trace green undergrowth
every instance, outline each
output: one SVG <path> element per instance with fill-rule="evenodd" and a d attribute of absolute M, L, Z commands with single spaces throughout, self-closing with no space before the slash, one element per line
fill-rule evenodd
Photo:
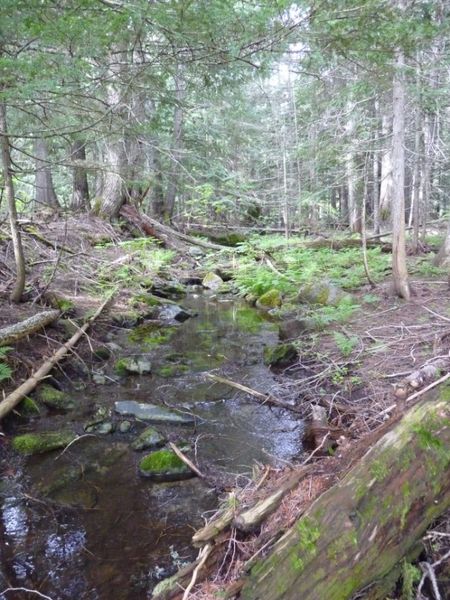
<path fill-rule="evenodd" d="M 123 251 L 125 257 L 128 253 L 131 256 L 127 262 L 106 262 L 99 267 L 97 274 L 95 287 L 97 292 L 99 291 L 103 293 L 116 288 L 138 288 L 150 280 L 154 276 L 158 274 L 171 264 L 175 255 L 173 251 L 161 247 L 159 243 L 152 238 L 138 238 L 114 244 L 110 243 L 101 245 L 100 247 L 108 247 L 115 246 L 120 247 Z"/>
<path fill-rule="evenodd" d="M 0 382 L 1 382 L 10 378 L 12 374 L 12 370 L 10 366 L 5 362 L 6 354 L 13 348 L 6 346 L 0 348 Z"/>
<path fill-rule="evenodd" d="M 327 248 L 315 249 L 303 248 L 298 245 L 298 240 L 290 243 L 279 236 L 252 237 L 249 242 L 240 246 L 237 252 L 237 267 L 235 279 L 237 287 L 242 293 L 260 295 L 274 288 L 278 289 L 286 295 L 295 293 L 299 286 L 323 279 L 329 280 L 345 290 L 354 290 L 367 282 L 360 248 L 350 248 L 338 251 Z M 381 252 L 377 247 L 367 252 L 371 277 L 376 281 L 383 279 L 390 270 L 390 256 Z M 279 272 L 275 272 L 267 263 L 267 257 Z"/>

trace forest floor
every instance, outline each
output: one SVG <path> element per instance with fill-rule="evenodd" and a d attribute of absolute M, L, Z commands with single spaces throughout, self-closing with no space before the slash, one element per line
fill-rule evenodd
<path fill-rule="evenodd" d="M 450 360 L 450 323 L 449 290 L 445 273 L 431 267 L 431 255 L 409 258 L 413 294 L 410 303 L 395 298 L 391 295 L 387 255 L 374 254 L 374 269 L 378 276 L 375 290 L 360 277 L 351 291 L 353 301 L 352 310 L 329 307 L 321 311 L 321 328 L 303 333 L 294 341 L 297 359 L 284 369 L 275 368 L 278 378 L 277 397 L 301 409 L 301 417 L 309 419 L 313 404 L 326 407 L 328 421 L 324 427 L 333 442 L 333 451 L 323 453 L 320 447 L 301 457 L 300 464 L 314 466 L 253 535 L 229 532 L 222 541 L 222 553 L 214 569 L 214 575 L 190 596 L 199 600 L 215 597 L 215 593 L 233 584 L 254 559 L 265 551 L 325 489 L 329 488 L 370 446 L 376 436 L 407 409 L 405 395 L 398 391 L 411 373 L 436 360 Z M 102 344 L 110 328 L 132 323 L 151 308 L 147 298 L 171 288 L 176 297 L 176 287 L 200 281 L 208 271 L 232 273 L 237 264 L 237 274 L 224 292 L 251 295 L 264 291 L 283 280 L 283 266 L 274 252 L 276 273 L 261 270 L 261 250 L 235 254 L 231 252 L 184 255 L 163 248 L 155 241 L 136 238 L 98 219 L 86 218 L 21 224 L 28 266 L 26 302 L 10 306 L 6 297 L 14 275 L 11 242 L 0 231 L 0 328 L 13 324 L 49 306 L 63 310 L 63 315 L 56 325 L 19 343 L 0 359 L 12 370 L 11 378 L 2 381 L 5 395 L 30 375 L 37 365 L 65 342 L 74 325 L 94 311 L 109 293 L 115 292 L 114 304 L 77 348 L 75 354 L 81 363 L 91 361 L 96 347 Z M 285 465 L 278 468 L 261 467 L 255 474 L 254 483 L 233 492 L 241 508 L 267 496 L 288 478 L 295 465 Z M 438 563 L 450 548 L 450 511 L 439 520 L 423 538 L 424 549 L 422 557 L 430 564 Z M 436 565 L 436 574 L 442 590 L 450 590 L 450 570 L 445 562 Z M 391 598 L 405 598 L 401 581 Z M 287 271 L 284 279 L 292 286 L 292 274 Z M 327 256 L 321 257 L 323 269 L 326 274 Z M 347 257 L 357 261 L 359 249 Z M 313 254 L 309 252 L 304 264 L 310 264 Z M 238 267 L 240 261 L 247 266 L 251 263 L 250 270 Z M 345 278 L 352 268 L 344 264 Z M 286 314 L 275 312 L 275 316 L 285 320 Z M 353 270 L 360 272 L 361 266 L 355 262 Z M 421 572 L 417 569 L 415 574 L 420 580 Z M 258 272 L 252 271 L 255 260 Z M 430 382 L 423 381 L 418 390 Z"/>

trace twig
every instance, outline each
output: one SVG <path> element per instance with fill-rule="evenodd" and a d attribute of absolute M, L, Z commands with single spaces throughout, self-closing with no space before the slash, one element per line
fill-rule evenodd
<path fill-rule="evenodd" d="M 191 580 L 189 584 L 185 590 L 183 595 L 182 600 L 187 600 L 191 590 L 195 584 L 197 579 L 198 574 L 201 569 L 205 563 L 212 550 L 213 546 L 212 544 L 208 544 L 200 550 L 199 555 L 200 561 L 195 568 L 193 572 Z"/>
<path fill-rule="evenodd" d="M 181 460 L 197 475 L 201 478 L 205 480 L 205 476 L 192 462 L 173 442 L 169 442 L 169 446 L 180 459 Z"/>
<path fill-rule="evenodd" d="M 52 598 L 39 592 L 39 591 L 26 588 L 22 587 L 9 587 L 4 590 L 0 592 L 0 596 L 1 596 L 11 591 L 23 591 L 23 592 L 35 594 L 42 598 L 46 600 L 52 600 Z"/>
<path fill-rule="evenodd" d="M 444 316 L 438 313 L 427 307 L 422 305 L 422 308 L 428 312 L 441 319 L 445 321 L 450 322 L 450 318 Z"/>
<path fill-rule="evenodd" d="M 54 460 L 58 460 L 61 456 L 63 456 L 66 451 L 76 442 L 84 438 L 89 437 L 97 437 L 93 434 L 84 434 L 78 436 L 72 440 Z"/>

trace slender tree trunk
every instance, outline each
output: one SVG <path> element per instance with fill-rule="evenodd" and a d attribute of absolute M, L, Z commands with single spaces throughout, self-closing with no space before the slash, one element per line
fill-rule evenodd
<path fill-rule="evenodd" d="M 353 145 L 356 127 L 356 123 L 354 118 L 352 115 L 347 123 L 346 131 L 348 148 L 345 161 L 346 167 L 347 195 L 348 217 L 348 221 L 351 232 L 360 232 L 361 228 L 361 221 L 359 213 L 358 198 L 357 199 L 358 176 L 356 165 L 356 159 Z M 348 107 L 349 112 L 353 111 L 351 106 Z"/>
<path fill-rule="evenodd" d="M 374 134 L 373 168 L 373 182 L 372 189 L 373 211 L 373 229 L 375 234 L 380 234 L 380 190 L 379 186 L 380 166 L 378 149 L 379 137 L 379 125 L 378 121 L 379 105 L 378 100 L 375 103 L 375 112 L 376 124 Z"/>
<path fill-rule="evenodd" d="M 392 258 L 393 284 L 395 293 L 406 300 L 410 299 L 410 292 L 406 262 L 405 233 L 405 200 L 404 196 L 405 162 L 404 150 L 405 134 L 405 79 L 404 70 L 405 64 L 404 55 L 402 49 L 397 49 L 395 53 L 395 67 L 393 85 L 393 129 L 392 152 L 392 181 L 393 185 L 392 196 L 392 225 L 393 229 L 392 240 Z"/>
<path fill-rule="evenodd" d="M 35 200 L 37 208 L 46 207 L 50 207 L 57 210 L 60 207 L 54 187 L 50 164 L 47 144 L 44 139 L 37 139 L 35 142 L 35 165 L 36 169 L 35 182 L 35 186 L 36 190 L 35 195 Z"/>
<path fill-rule="evenodd" d="M 101 199 L 100 215 L 111 218 L 117 216 L 123 203 L 125 198 L 124 193 L 123 171 L 124 169 L 125 155 L 123 147 L 123 140 L 108 141 L 105 154 L 105 158 L 107 169 L 103 179 Z"/>
<path fill-rule="evenodd" d="M 393 178 L 392 167 L 392 143 L 390 139 L 391 131 L 391 116 L 385 113 L 382 116 L 381 135 L 384 148 L 381 157 L 381 170 L 380 193 L 379 201 L 380 209 L 380 217 L 381 225 L 385 226 L 389 219 L 391 210 Z"/>
<path fill-rule="evenodd" d="M 24 290 L 26 273 L 25 268 L 25 259 L 20 232 L 17 221 L 17 214 L 12 173 L 9 139 L 7 133 L 7 116 L 6 105 L 2 102 L 0 105 L 0 126 L 1 148 L 3 171 L 3 176 L 9 215 L 10 226 L 16 267 L 16 280 L 12 291 L 10 295 L 10 300 L 15 303 L 20 302 Z"/>
<path fill-rule="evenodd" d="M 71 159 L 77 162 L 73 169 L 73 190 L 70 205 L 70 209 L 73 211 L 86 211 L 90 209 L 89 190 L 86 170 L 82 164 L 86 161 L 86 157 L 85 142 L 82 140 L 77 140 L 72 144 Z"/>
<path fill-rule="evenodd" d="M 180 166 L 182 155 L 182 138 L 184 114 L 183 102 L 186 94 L 184 77 L 182 72 L 181 65 L 177 63 L 176 71 L 174 76 L 175 88 L 175 102 L 173 122 L 173 132 L 171 156 L 172 165 L 171 172 L 166 193 L 165 208 L 165 220 L 170 222 L 173 216 L 176 198 L 179 182 Z"/>
<path fill-rule="evenodd" d="M 431 164 L 432 141 L 433 137 L 432 132 L 432 120 L 429 114 L 427 112 L 424 117 L 423 128 L 424 151 L 423 156 L 422 178 L 421 185 L 422 226 L 421 235 L 423 241 L 425 241 L 426 235 L 426 224 L 429 213 L 429 208 L 431 185 Z"/>
<path fill-rule="evenodd" d="M 421 132 L 420 111 L 417 107 L 415 122 L 415 146 L 413 175 L 410 225 L 413 224 L 413 232 L 412 249 L 414 254 L 417 254 L 419 250 L 420 214 L 420 178 L 421 172 L 420 168 L 421 158 Z"/>

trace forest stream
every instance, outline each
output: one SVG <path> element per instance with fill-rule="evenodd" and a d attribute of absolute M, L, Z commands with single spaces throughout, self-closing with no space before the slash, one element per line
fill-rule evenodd
<path fill-rule="evenodd" d="M 156 583 L 195 557 L 197 552 L 191 545 L 193 529 L 202 525 L 205 513 L 211 515 L 218 503 L 217 490 L 197 477 L 182 481 L 156 483 L 139 475 L 138 463 L 144 453 L 135 451 L 129 446 L 149 423 L 130 416 L 122 416 L 115 411 L 116 402 L 135 401 L 175 408 L 182 414 L 195 415 L 194 424 L 154 425 L 161 434 L 179 444 L 186 442 L 195 448 L 195 459 L 237 481 L 249 476 L 255 461 L 267 464 L 294 458 L 301 450 L 302 423 L 291 413 L 266 406 L 225 385 L 208 381 L 204 373 L 212 371 L 267 393 L 275 383 L 274 374 L 263 364 L 263 348 L 278 341 L 278 327 L 260 312 L 234 299 L 220 298 L 204 293 L 190 293 L 181 304 L 193 316 L 182 323 L 148 324 L 134 329 L 114 328 L 109 335 L 111 344 L 128 354 L 143 357 L 151 362 L 151 374 L 120 378 L 106 377 L 103 386 L 72 380 L 70 389 L 75 408 L 67 413 L 55 413 L 17 426 L 17 432 L 57 429 L 69 426 L 82 437 L 65 449 L 31 457 L 11 467 L 10 477 L 1 484 L 0 550 L 5 580 L 12 586 L 32 588 L 55 599 L 128 599 L 149 598 Z M 99 411 L 108 416 L 113 427 L 111 432 L 85 434 L 86 426 Z M 21 599 L 21 591 L 7 597 Z"/>

